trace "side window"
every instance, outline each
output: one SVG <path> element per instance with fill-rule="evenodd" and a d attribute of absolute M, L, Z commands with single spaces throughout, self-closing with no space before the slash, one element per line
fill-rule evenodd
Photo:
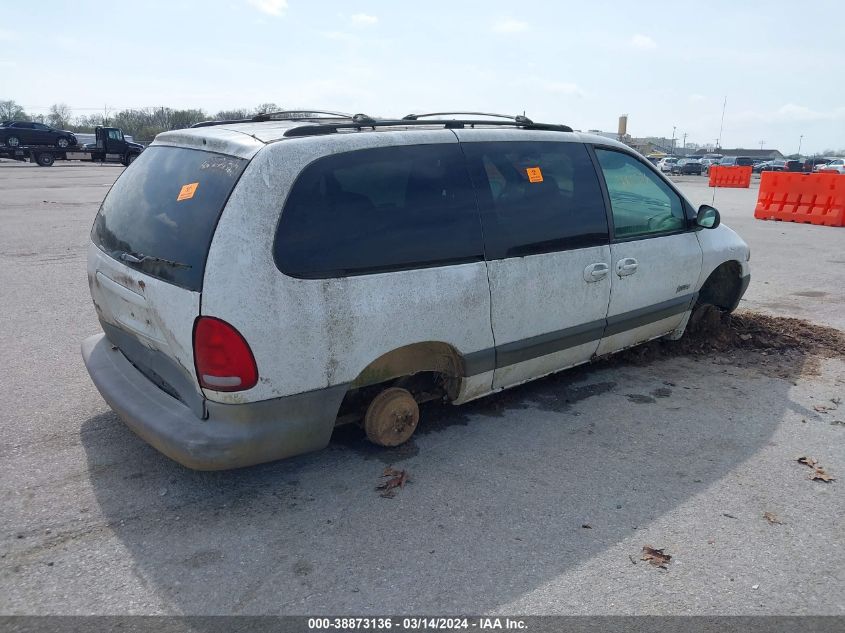
<path fill-rule="evenodd" d="M 616 238 L 624 238 L 650 235 L 682 230 L 686 227 L 684 208 L 680 197 L 661 179 L 649 168 L 634 157 L 622 152 L 597 148 L 596 152 L 606 183 L 610 198 Z"/>
<path fill-rule="evenodd" d="M 41 131 L 48 131 L 50 128 L 48 126 L 41 124 L 37 123 L 33 123 L 32 126 L 33 129 Z"/>
<path fill-rule="evenodd" d="M 469 142 L 463 144 L 478 195 L 488 259 L 501 259 L 592 246 L 609 242 L 607 219 L 598 177 L 585 146 L 578 143 L 520 142 Z"/>
<path fill-rule="evenodd" d="M 108 134 L 109 138 L 118 141 L 123 140 L 121 131 L 117 129 L 109 129 Z"/>
<path fill-rule="evenodd" d="M 274 245 L 275 260 L 281 272 L 302 278 L 322 278 L 433 266 L 483 260 L 481 229 L 475 198 L 460 146 L 455 144 L 400 146 L 353 151 L 324 157 L 307 166 L 294 183 L 280 218 Z"/>

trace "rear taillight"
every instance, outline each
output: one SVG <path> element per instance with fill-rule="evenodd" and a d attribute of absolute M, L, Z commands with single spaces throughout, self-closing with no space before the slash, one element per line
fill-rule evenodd
<path fill-rule="evenodd" d="M 196 323 L 194 331 L 194 355 L 197 374 L 201 387 L 213 390 L 229 392 L 250 389 L 257 383 L 258 373 L 254 357 L 248 344 L 241 334 L 232 326 L 224 321 L 211 317 L 200 317 Z"/>

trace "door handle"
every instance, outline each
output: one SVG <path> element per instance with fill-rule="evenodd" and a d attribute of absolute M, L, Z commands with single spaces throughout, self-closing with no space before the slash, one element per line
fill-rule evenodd
<path fill-rule="evenodd" d="M 609 271 L 609 266 L 605 263 L 595 263 L 587 266 L 584 270 L 584 280 L 589 283 L 600 281 L 606 277 Z"/>
<path fill-rule="evenodd" d="M 632 258 L 622 258 L 616 264 L 616 274 L 621 277 L 633 274 L 635 273 L 638 267 L 638 263 L 636 259 Z"/>

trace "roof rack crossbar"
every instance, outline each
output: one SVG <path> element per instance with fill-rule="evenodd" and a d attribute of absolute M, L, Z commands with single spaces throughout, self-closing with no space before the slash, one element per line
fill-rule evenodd
<path fill-rule="evenodd" d="M 455 115 L 478 116 L 483 116 L 507 119 L 521 123 L 531 124 L 534 122 L 530 119 L 523 115 L 509 115 L 493 113 L 457 111 L 458 112 L 444 112 L 417 114 L 409 114 L 403 117 L 403 120 L 416 120 L 423 118 L 449 116 Z"/>
<path fill-rule="evenodd" d="M 565 125 L 538 123 L 512 120 L 498 121 L 467 119 L 437 119 L 433 120 L 395 119 L 375 120 L 368 117 L 367 121 L 360 120 L 356 121 L 333 123 L 320 123 L 295 127 L 286 131 L 284 137 L 290 137 L 329 134 L 346 129 L 360 130 L 364 128 L 422 126 L 442 125 L 448 128 L 484 126 L 504 126 L 519 127 L 531 130 L 545 130 L 550 131 L 573 132 L 572 128 Z"/>

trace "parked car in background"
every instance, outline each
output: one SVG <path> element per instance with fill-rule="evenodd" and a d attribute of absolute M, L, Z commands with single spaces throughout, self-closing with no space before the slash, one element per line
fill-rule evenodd
<path fill-rule="evenodd" d="M 720 158 L 709 158 L 705 157 L 705 158 L 701 160 L 702 170 L 705 174 L 709 173 L 710 166 L 715 164 L 719 164 Z"/>
<path fill-rule="evenodd" d="M 799 160 L 787 160 L 784 164 L 782 171 L 795 172 L 800 172 L 804 171 L 804 163 Z"/>
<path fill-rule="evenodd" d="M 670 174 L 687 175 L 702 175 L 702 166 L 699 160 L 689 158 L 685 158 L 679 160 L 670 167 Z"/>
<path fill-rule="evenodd" d="M 761 173 L 765 171 L 783 171 L 786 161 L 777 159 L 779 160 L 765 161 L 755 166 L 751 169 L 757 173 Z"/>
<path fill-rule="evenodd" d="M 804 164 L 804 171 L 810 172 L 825 168 L 824 167 L 834 159 L 822 157 L 813 157 L 805 159 Z"/>
<path fill-rule="evenodd" d="M 63 148 L 77 145 L 77 140 L 74 134 L 69 131 L 56 129 L 41 123 L 24 121 L 5 121 L 0 126 L 0 143 L 8 147 L 17 147 L 25 145 L 53 145 Z"/>
<path fill-rule="evenodd" d="M 823 165 L 818 165 L 817 171 L 829 171 L 834 170 L 841 174 L 845 174 L 845 159 L 841 158 L 836 158 L 827 163 Z"/>
<path fill-rule="evenodd" d="M 671 168 L 679 159 L 675 157 L 666 157 L 659 162 L 657 166 L 663 172 L 671 172 Z"/>
<path fill-rule="evenodd" d="M 727 156 L 722 158 L 719 162 L 720 166 L 753 166 L 753 159 L 749 157 L 741 156 Z"/>

